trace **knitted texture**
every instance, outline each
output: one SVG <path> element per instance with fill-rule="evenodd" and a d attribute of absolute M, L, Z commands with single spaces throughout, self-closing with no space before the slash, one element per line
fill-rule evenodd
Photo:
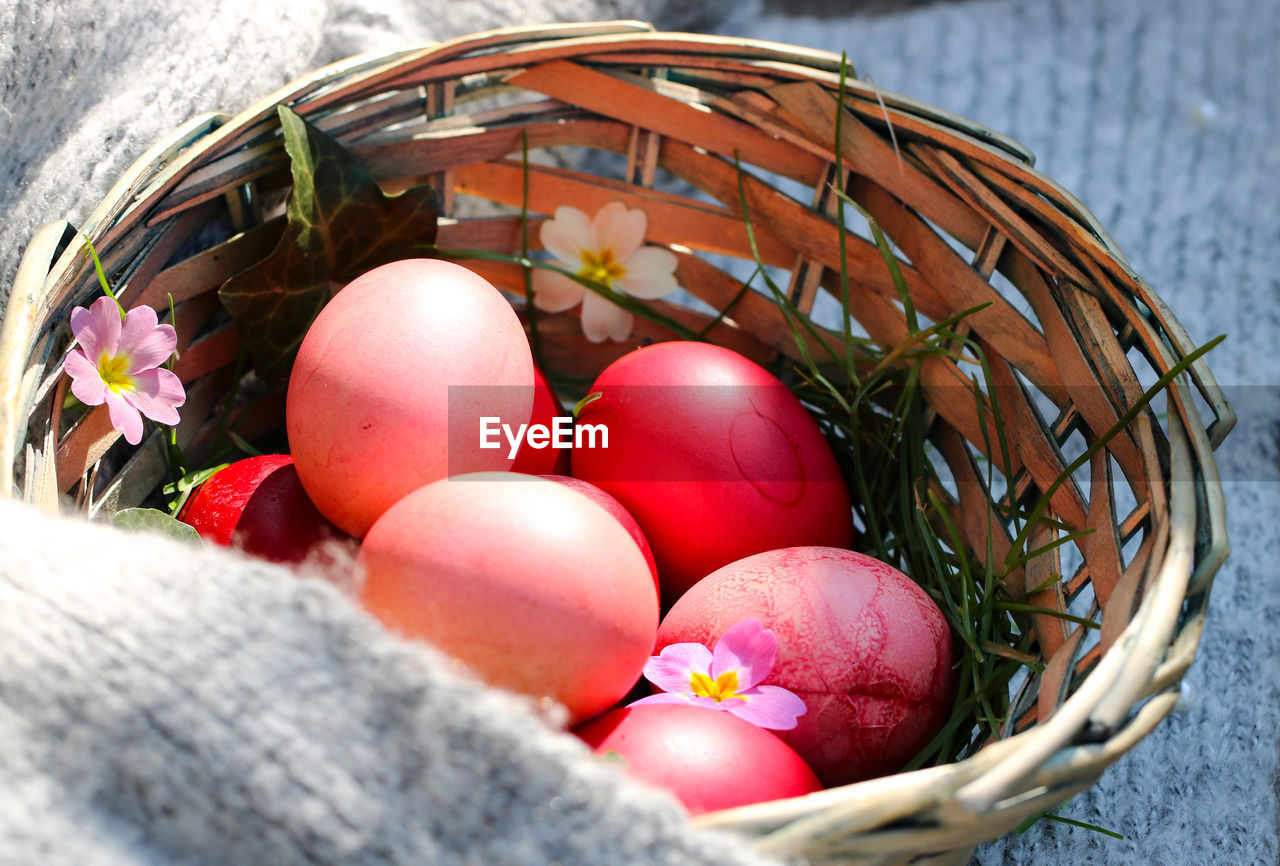
<path fill-rule="evenodd" d="M 0 863 L 506 863 L 749 862 L 746 849 L 686 829 L 667 801 L 644 793 L 531 716 L 518 701 L 473 686 L 431 654 L 388 638 L 330 589 L 210 550 L 198 555 L 72 521 L 50 521 L 15 505 L 0 506 L 0 840 Z M 1273 0 L 969 0 L 883 16 L 818 21 L 761 15 L 755 2 L 738 5 L 723 31 L 840 51 L 876 83 L 985 123 L 1032 147 L 1041 169 L 1084 200 L 1197 341 L 1231 334 L 1207 359 L 1242 416 L 1220 455 L 1234 554 L 1218 576 L 1201 652 L 1188 677 L 1194 699 L 1059 813 L 1120 831 L 1124 841 L 1048 822 L 980 849 L 979 863 L 1276 863 L 1276 781 L 1279 710 L 1280 590 L 1275 571 L 1280 374 L 1273 356 L 1280 311 L 1280 20 Z M 436 3 L 278 2 L 87 4 L 16 0 L 0 9 L 0 298 L 6 298 L 20 251 L 37 226 L 55 219 L 83 220 L 133 159 L 170 128 L 205 110 L 236 111 L 301 73 L 349 54 L 510 24 L 636 16 L 670 27 L 697 26 L 726 6 L 637 0 Z"/>
<path fill-rule="evenodd" d="M 675 800 L 630 782 L 620 767 L 593 757 L 584 745 L 538 716 L 532 701 L 481 687 L 432 650 L 395 639 L 330 585 L 212 547 L 132 535 L 76 519 L 48 519 L 19 504 L 0 503 L 0 732 L 0 862 L 18 864 L 264 863 L 286 864 L 733 864 L 767 866 L 739 841 L 691 831 Z"/>
<path fill-rule="evenodd" d="M 289 81 L 313 69 L 358 53 L 398 48 L 410 41 L 445 40 L 496 27 L 626 18 L 644 19 L 667 28 L 698 28 L 720 18 L 729 0 L 668 4 L 660 0 L 471 0 L 462 4 L 404 0 L 287 0 L 265 3 L 254 0 L 222 0 L 212 3 L 148 0 L 132 3 L 46 2 L 42 0 L 9 0 L 0 6 L 0 214 L 0 309 L 6 303 L 22 249 L 39 226 L 64 217 L 76 225 L 88 217 L 116 180 L 151 144 L 186 120 L 205 112 L 235 113 Z"/>
<path fill-rule="evenodd" d="M 1275 863 L 1277 859 L 1276 771 L 1280 724 L 1280 630 L 1280 590 L 1273 551 L 1280 549 L 1280 456 L 1280 367 L 1274 358 L 1280 322 L 1280 19 L 1275 0 L 1052 0 L 973 0 L 896 14 L 838 21 L 760 15 L 757 3 L 744 4 L 723 28 L 724 32 L 847 53 L 858 74 L 884 88 L 939 106 L 1011 136 L 1037 154 L 1037 168 L 1085 202 L 1136 269 L 1167 303 L 1198 345 L 1223 332 L 1230 337 L 1206 358 L 1242 419 L 1217 456 L 1227 498 L 1231 557 L 1217 576 L 1200 652 L 1187 678 L 1193 696 L 1186 714 L 1172 716 L 1104 775 L 1098 786 L 1056 811 L 1121 833 L 1124 841 L 1048 821 L 979 850 L 982 864 L 1071 863 Z"/>

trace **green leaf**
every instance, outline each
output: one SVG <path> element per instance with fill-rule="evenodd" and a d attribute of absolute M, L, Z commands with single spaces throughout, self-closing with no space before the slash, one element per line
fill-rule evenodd
<path fill-rule="evenodd" d="M 282 104 L 278 108 L 293 179 L 286 210 L 287 227 L 273 252 L 264 260 L 224 283 L 218 295 L 237 323 L 237 329 L 259 375 L 269 380 L 287 377 L 304 334 L 330 296 L 330 280 L 345 282 L 372 268 L 399 259 L 422 256 L 422 246 L 434 243 L 439 209 L 439 197 L 430 186 L 413 187 L 396 196 L 387 196 L 340 144 Z"/>
<path fill-rule="evenodd" d="M 108 522 L 117 527 L 132 532 L 137 531 L 158 532 L 186 542 L 201 543 L 201 538 L 195 529 L 156 509 L 139 507 L 124 509 L 117 512 L 110 517 Z"/>
<path fill-rule="evenodd" d="M 629 766 L 628 762 L 622 754 L 613 749 L 609 749 L 599 754 L 599 759 L 604 762 L 616 764 L 623 767 Z"/>

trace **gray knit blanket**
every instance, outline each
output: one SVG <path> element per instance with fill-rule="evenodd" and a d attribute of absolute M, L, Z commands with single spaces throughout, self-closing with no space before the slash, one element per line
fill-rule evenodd
<path fill-rule="evenodd" d="M 1085 201 L 1198 342 L 1229 334 L 1208 360 L 1242 418 L 1218 457 L 1227 493 L 1233 555 L 1218 576 L 1185 711 L 1171 717 L 1059 815 L 1109 828 L 1123 840 L 1051 821 L 979 848 L 979 863 L 1274 863 L 1277 859 L 1277 761 L 1280 742 L 1280 585 L 1273 551 L 1280 545 L 1280 363 L 1280 13 L 1274 0 L 966 0 L 871 16 L 851 13 L 821 20 L 764 11 L 757 3 L 662 3 L 657 0 L 487 0 L 465 3 L 354 0 L 190 3 L 150 0 L 129 4 L 11 0 L 0 12 L 0 300 L 6 297 L 22 247 L 39 224 L 84 218 L 128 164 L 155 139 L 196 112 L 237 110 L 295 76 L 350 54 L 511 24 L 630 17 L 648 18 L 663 28 L 698 28 L 847 52 L 863 77 L 1008 133 L 1038 153 L 1038 167 Z M 743 841 L 692 830 L 672 800 L 631 783 L 518 699 L 478 686 L 428 649 L 394 640 L 329 587 L 213 549 L 190 550 L 0 503 L 0 864 L 626 864 L 763 863 Z"/>

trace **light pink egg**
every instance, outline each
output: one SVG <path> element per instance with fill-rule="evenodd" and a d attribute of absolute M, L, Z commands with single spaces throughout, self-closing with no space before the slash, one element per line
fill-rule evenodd
<path fill-rule="evenodd" d="M 508 472 L 465 475 L 441 480 L 413 492 L 388 509 L 368 531 L 357 560 L 365 575 L 360 593 L 361 604 L 396 632 L 431 643 L 463 662 L 491 684 L 536 697 L 550 697 L 566 705 L 574 721 L 600 713 L 621 699 L 638 679 L 652 649 L 658 621 L 657 593 L 648 565 L 634 541 L 614 517 L 583 494 L 549 480 Z"/>
<path fill-rule="evenodd" d="M 481 448 L 480 417 L 496 417 L 514 427 L 529 421 L 533 403 L 533 361 L 521 324 L 507 300 L 482 277 L 458 265 L 432 258 L 398 261 L 370 271 L 350 283 L 321 310 L 301 344 L 288 384 L 286 419 L 290 446 L 301 482 L 318 509 L 343 530 L 361 537 L 383 511 L 409 492 L 449 474 L 511 468 L 507 447 Z"/>
<path fill-rule="evenodd" d="M 863 554 L 835 548 L 805 547 L 777 550 L 751 556 L 717 570 L 689 590 L 670 610 L 659 627 L 657 648 L 680 642 L 700 642 L 712 648 L 726 629 L 753 616 L 777 634 L 777 664 L 765 683 L 785 687 L 803 698 L 808 709 L 793 730 L 778 732 L 828 785 L 838 785 L 895 772 L 929 742 L 950 715 L 955 689 L 951 630 L 937 606 L 919 586 L 893 567 Z"/>

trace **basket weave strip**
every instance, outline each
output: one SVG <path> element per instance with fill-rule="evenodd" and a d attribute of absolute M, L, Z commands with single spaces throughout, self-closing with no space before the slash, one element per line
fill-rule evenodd
<path fill-rule="evenodd" d="M 591 210 L 616 200 L 647 211 L 651 242 L 675 247 L 680 284 L 719 315 L 660 301 L 655 310 L 758 361 L 804 356 L 784 316 L 770 297 L 744 288 L 725 259 L 753 259 L 787 274 L 787 294 L 805 312 L 839 297 L 841 268 L 849 277 L 850 308 L 866 335 L 893 346 L 910 334 L 902 305 L 876 245 L 852 232 L 839 239 L 833 186 L 843 187 L 893 240 L 914 306 L 930 322 L 985 304 L 959 326 L 985 352 L 1010 447 L 1010 472 L 988 489 L 993 414 L 976 402 L 970 372 L 953 358 L 928 357 L 920 369 L 934 443 L 952 474 L 951 485 L 932 485 L 968 545 L 1003 562 L 1013 543 L 1006 509 L 1029 507 L 1062 476 L 1073 455 L 1096 441 L 1135 405 L 1152 373 L 1165 372 L 1193 349 L 1183 329 L 1078 200 L 1033 169 L 1031 155 L 1011 140 L 936 109 L 849 79 L 841 102 L 839 56 L 753 41 L 655 32 L 634 21 L 500 31 L 338 63 L 285 87 L 235 116 L 197 117 L 146 153 L 84 225 L 127 304 L 174 305 L 181 357 L 175 369 L 189 389 L 178 441 L 196 459 L 211 446 L 223 397 L 234 381 L 240 338 L 218 315 L 217 287 L 270 252 L 285 227 L 277 207 L 290 181 L 274 106 L 284 102 L 345 144 L 387 191 L 431 181 L 446 205 L 437 242 L 444 249 L 538 249 L 537 225 L 561 203 Z M 1101 619 L 1096 631 L 1047 612 L 1027 615 L 1042 673 L 1023 679 L 1000 737 L 964 761 L 701 817 L 700 824 L 752 834 L 763 851 L 866 863 L 962 862 L 971 848 L 1087 787 L 1168 713 L 1198 643 L 1212 575 L 1226 555 L 1224 508 L 1212 454 L 1235 420 L 1207 366 L 1199 359 L 1168 390 L 1167 416 L 1146 408 L 1052 496 L 1048 512 L 1058 524 L 1037 526 L 1027 549 L 1049 546 L 1066 531 L 1094 530 L 1007 573 L 1004 590 L 1040 608 Z M 70 309 L 97 294 L 96 280 L 68 224 L 58 222 L 32 238 L 0 337 L 0 489 L 47 508 L 66 497 L 91 514 L 142 502 L 165 478 L 159 434 L 108 463 L 118 438 L 101 406 L 64 425 L 61 414 Z M 572 314 L 539 317 L 546 362 L 588 377 L 637 345 L 674 335 L 645 320 L 624 344 L 590 345 Z M 231 412 L 247 439 L 280 427 L 284 403 L 278 395 Z M 525 273 L 515 264 L 472 261 L 522 309 Z M 626 167 L 604 171 L 547 158 L 566 146 L 618 154 Z M 201 249 L 191 239 L 220 225 L 223 239 Z M 486 200 L 498 215 L 470 216 L 473 200 Z M 825 342 L 842 352 L 840 332 L 824 330 Z"/>

